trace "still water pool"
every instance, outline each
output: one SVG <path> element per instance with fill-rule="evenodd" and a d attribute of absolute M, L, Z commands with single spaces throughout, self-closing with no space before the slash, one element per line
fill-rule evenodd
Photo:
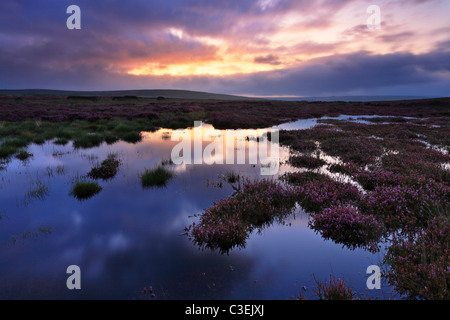
<path fill-rule="evenodd" d="M 232 186 L 220 176 L 232 172 L 254 179 L 261 178 L 259 164 L 217 164 L 167 165 L 176 175 L 164 188 L 142 189 L 139 176 L 145 169 L 152 168 L 171 158 L 171 152 L 177 142 L 170 140 L 172 130 L 161 130 L 151 133 L 143 133 L 142 141 L 135 144 L 120 142 L 89 149 L 74 149 L 71 143 L 61 147 L 49 141 L 43 145 L 30 145 L 27 151 L 34 155 L 28 161 L 11 160 L 0 173 L 0 299 L 294 299 L 299 292 L 309 299 L 316 299 L 314 278 L 327 282 L 331 273 L 342 279 L 364 297 L 389 298 L 393 290 L 384 282 L 381 290 L 368 291 L 366 270 L 369 265 L 381 265 L 382 253 L 373 254 L 360 249 L 350 250 L 321 237 L 308 227 L 308 216 L 300 209 L 282 224 L 276 224 L 250 235 L 245 248 L 233 250 L 227 255 L 199 249 L 183 234 L 184 228 L 193 222 L 194 217 L 212 204 L 231 195 L 233 191 Z M 93 166 L 106 158 L 109 153 L 115 153 L 122 162 L 119 172 L 113 180 L 99 182 L 104 189 L 91 199 L 81 202 L 69 195 L 73 178 L 87 174 Z M 81 268 L 81 290 L 68 290 L 66 268 L 75 264 Z M 40 195 L 30 196 L 29 191 L 38 186 L 45 186 Z M 288 159 L 289 149 L 280 148 L 280 161 Z M 246 149 L 259 142 L 251 139 L 246 142 Z M 279 175 L 293 168 L 281 165 Z M 142 290 L 151 286 L 154 296 Z M 244 138 L 248 133 L 243 129 L 239 134 Z"/>

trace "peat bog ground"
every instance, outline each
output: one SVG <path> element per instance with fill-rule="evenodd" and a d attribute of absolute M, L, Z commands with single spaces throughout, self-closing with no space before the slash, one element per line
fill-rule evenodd
<path fill-rule="evenodd" d="M 249 236 L 255 229 L 258 233 L 275 222 L 281 222 L 299 207 L 309 215 L 308 226 L 322 237 L 352 250 L 357 248 L 371 252 L 384 252 L 383 276 L 402 298 L 419 299 L 450 299 L 450 98 L 405 101 L 347 102 L 229 101 L 143 98 L 130 96 L 115 97 L 0 96 L 0 171 L 7 170 L 10 160 L 33 161 L 33 155 L 27 149 L 30 144 L 41 145 L 50 140 L 56 145 L 64 146 L 72 142 L 75 149 L 89 149 L 103 144 L 111 145 L 119 141 L 135 144 L 142 140 L 142 132 L 153 132 L 161 128 L 175 129 L 192 127 L 194 122 L 200 120 L 218 129 L 268 128 L 300 119 L 317 119 L 318 124 L 307 130 L 280 130 L 280 145 L 289 149 L 290 156 L 287 162 L 295 169 L 276 178 L 251 180 L 233 172 L 227 182 L 233 186 L 233 193 L 203 209 L 197 216 L 198 221 L 184 228 L 185 234 L 193 244 L 204 250 L 215 250 L 225 254 L 236 248 L 245 248 Z M 112 153 L 102 162 L 93 167 L 88 176 L 74 180 L 71 194 L 84 201 L 103 191 L 94 179 L 111 181 L 126 164 Z M 358 297 L 345 282 L 332 276 L 329 283 L 316 282 L 318 299 L 353 299 Z M 143 187 L 165 186 L 167 180 L 177 178 L 161 164 L 155 169 L 145 171 L 141 177 Z M 31 198 L 44 198 L 48 191 L 45 183 L 37 179 L 34 190 L 29 192 Z M 340 115 L 353 116 L 352 121 L 338 119 Z M 304 299 L 303 293 L 299 292 L 297 298 Z"/>

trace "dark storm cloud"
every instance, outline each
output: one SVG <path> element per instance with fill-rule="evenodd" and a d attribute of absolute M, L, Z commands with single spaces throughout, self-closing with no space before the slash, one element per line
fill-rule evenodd
<path fill-rule="evenodd" d="M 276 56 L 272 55 L 268 55 L 266 56 L 261 56 L 255 57 L 254 62 L 259 63 L 266 64 L 279 65 L 280 63 L 279 58 Z"/>
<path fill-rule="evenodd" d="M 330 94 L 337 94 L 354 90 L 363 90 L 403 85 L 418 85 L 429 82 L 448 82 L 450 73 L 450 53 L 434 53 L 419 55 L 414 55 L 407 53 L 401 53 L 385 55 L 372 55 L 361 52 L 352 54 L 322 58 L 312 61 L 305 66 L 290 70 L 281 71 L 274 77 L 273 73 L 267 77 L 259 74 L 258 79 L 267 79 L 264 87 L 271 88 L 281 94 L 309 94 L 320 95 L 325 93 Z M 447 78 L 442 77 L 440 73 L 447 73 Z M 257 90 L 257 86 L 252 89 Z M 261 90 L 261 94 L 265 91 Z"/>
<path fill-rule="evenodd" d="M 217 88 L 222 87 L 235 88 L 239 88 L 239 93 L 251 92 L 258 95 L 263 95 L 269 92 L 275 95 L 334 95 L 357 92 L 366 94 L 375 89 L 380 93 L 384 89 L 400 86 L 412 86 L 408 94 L 417 94 L 417 89 L 426 84 L 434 84 L 444 87 L 450 81 L 450 52 L 437 52 L 420 55 L 415 55 L 408 53 L 399 53 L 383 55 L 373 55 L 366 52 L 359 52 L 350 54 L 320 58 L 316 59 L 296 68 L 266 72 L 227 79 L 219 82 Z"/>
<path fill-rule="evenodd" d="M 411 38 L 413 38 L 415 34 L 412 32 L 400 32 L 402 33 L 386 34 L 379 37 L 380 40 L 386 42 L 397 42 L 405 40 Z"/>

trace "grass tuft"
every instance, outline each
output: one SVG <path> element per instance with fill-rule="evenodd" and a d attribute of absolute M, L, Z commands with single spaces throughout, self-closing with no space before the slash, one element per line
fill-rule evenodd
<path fill-rule="evenodd" d="M 225 172 L 224 178 L 227 182 L 232 184 L 238 182 L 240 178 L 240 175 L 238 173 L 232 172 L 227 172 L 226 174 Z"/>
<path fill-rule="evenodd" d="M 100 192 L 103 188 L 95 181 L 87 180 L 81 178 L 77 178 L 74 182 L 71 190 L 69 194 L 69 195 L 73 196 L 79 200 L 81 200 L 80 201 L 89 199 Z"/>
<path fill-rule="evenodd" d="M 75 137 L 73 144 L 76 149 L 82 148 L 83 149 L 91 148 L 93 147 L 97 147 L 104 141 L 102 136 L 101 136 L 97 134 L 82 134 L 82 135 Z"/>
<path fill-rule="evenodd" d="M 148 169 L 144 171 L 145 172 L 140 175 L 141 183 L 143 188 L 159 187 L 161 187 L 165 186 L 170 179 L 173 178 L 174 174 L 173 173 L 162 166 L 158 166 L 157 168 L 153 169 Z"/>
<path fill-rule="evenodd" d="M 48 185 L 43 182 L 39 179 L 31 182 L 30 187 L 26 195 L 25 194 L 24 204 L 27 205 L 31 202 L 32 199 L 35 199 L 42 200 L 48 195 L 49 191 Z"/>
<path fill-rule="evenodd" d="M 26 161 L 27 160 L 34 155 L 30 153 L 25 150 L 21 150 L 14 156 L 18 159 L 22 161 Z"/>

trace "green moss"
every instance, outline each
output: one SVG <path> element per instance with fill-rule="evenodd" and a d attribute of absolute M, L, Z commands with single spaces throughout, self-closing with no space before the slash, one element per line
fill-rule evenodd
<path fill-rule="evenodd" d="M 133 131 L 133 127 L 129 124 L 119 123 L 113 130 L 114 132 L 119 133 L 126 133 L 132 131 Z"/>
<path fill-rule="evenodd" d="M 110 145 L 120 140 L 118 136 L 111 133 L 106 133 L 108 134 L 105 134 L 104 138 L 106 143 Z"/>
<path fill-rule="evenodd" d="M 83 148 L 85 149 L 94 147 L 98 147 L 104 140 L 103 136 L 102 136 L 98 134 L 82 134 L 82 135 L 75 138 L 74 141 L 74 147 L 77 148 Z"/>
<path fill-rule="evenodd" d="M 7 140 L 3 141 L 2 146 L 7 146 L 17 148 L 21 148 L 25 147 L 30 143 L 30 139 L 27 138 L 23 136 L 18 136 L 18 137 L 6 139 Z"/>
<path fill-rule="evenodd" d="M 10 146 L 5 145 L 1 145 L 0 148 L 0 159 L 7 159 L 14 155 L 18 150 L 18 148 Z"/>
<path fill-rule="evenodd" d="M 57 138 L 54 142 L 54 144 L 59 145 L 65 146 L 63 145 L 65 145 L 70 141 L 66 138 Z"/>
<path fill-rule="evenodd" d="M 126 141 L 124 142 L 135 143 L 140 142 L 142 139 L 142 137 L 140 133 L 136 132 L 128 132 L 120 135 L 121 140 Z"/>
<path fill-rule="evenodd" d="M 46 136 L 41 134 L 42 135 L 37 135 L 33 138 L 32 142 L 36 144 L 37 145 L 43 145 L 47 139 L 47 137 Z"/>
<path fill-rule="evenodd" d="M 74 141 L 74 148 L 90 148 L 99 146 L 104 141 L 109 144 L 122 140 L 131 143 L 136 143 L 142 140 L 141 131 L 155 131 L 158 127 L 152 122 L 147 119 L 121 120 L 119 119 L 107 120 L 103 119 L 95 122 L 91 122 L 79 120 L 61 122 L 41 121 L 3 122 L 0 123 L 0 158 L 7 159 L 11 157 L 18 152 L 20 148 L 25 148 L 31 143 L 41 145 L 48 141 L 55 139 L 54 143 L 58 145 L 65 145 L 70 141 Z"/>

